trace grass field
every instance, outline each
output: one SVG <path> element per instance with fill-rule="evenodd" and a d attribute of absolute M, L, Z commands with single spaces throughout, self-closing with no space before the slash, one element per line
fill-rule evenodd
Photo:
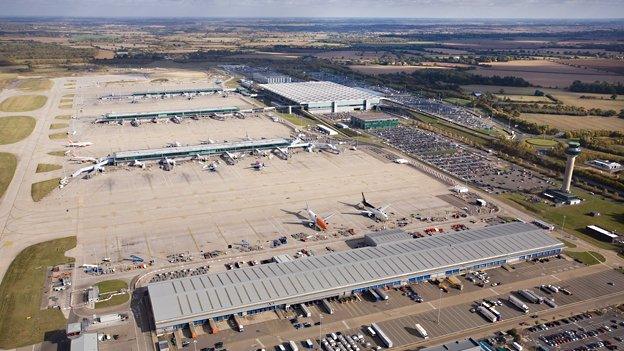
<path fill-rule="evenodd" d="M 611 231 L 615 231 L 619 233 L 624 232 L 624 213 L 622 204 L 601 198 L 600 196 L 592 195 L 577 188 L 573 188 L 572 192 L 583 199 L 587 199 L 578 205 L 555 207 L 543 202 L 533 203 L 527 200 L 523 194 L 509 193 L 501 196 L 506 200 L 520 206 L 529 211 L 534 213 L 546 221 L 558 226 L 564 225 L 564 230 L 569 233 L 578 237 L 598 247 L 606 249 L 615 249 L 615 245 L 597 240 L 585 233 L 585 229 L 587 225 L 596 225 Z M 593 211 L 600 212 L 601 216 L 597 217 L 593 217 L 588 214 Z"/>
<path fill-rule="evenodd" d="M 17 76 L 16 74 L 8 73 L 0 73 L 0 91 L 2 90 L 14 82 Z"/>
<path fill-rule="evenodd" d="M 545 96 L 526 95 L 510 94 L 494 94 L 499 99 L 504 100 L 508 100 L 512 102 L 525 103 L 553 103 L 553 101 Z"/>
<path fill-rule="evenodd" d="M 283 113 L 277 113 L 280 117 L 299 127 L 305 127 L 309 125 L 316 125 L 317 123 L 309 118 L 298 115 L 292 114 L 291 115 Z"/>
<path fill-rule="evenodd" d="M 124 293 L 124 294 L 112 296 L 110 299 L 104 301 L 98 302 L 95 303 L 95 308 L 97 309 L 110 307 L 120 305 L 128 301 L 130 297 L 128 293 Z"/>
<path fill-rule="evenodd" d="M 0 152 L 0 165 L 3 165 L 0 168 L 0 198 L 2 198 L 12 179 L 17 165 L 17 159 L 14 154 L 8 153 L 4 153 Z"/>
<path fill-rule="evenodd" d="M 456 98 L 447 98 L 443 100 L 450 103 L 461 106 L 470 106 L 472 103 L 472 101 L 466 99 Z"/>
<path fill-rule="evenodd" d="M 34 202 L 38 202 L 50 193 L 59 185 L 60 179 L 59 177 L 47 180 L 35 183 L 32 184 L 31 189 L 31 196 Z"/>
<path fill-rule="evenodd" d="M 604 256 L 599 253 L 592 251 L 587 251 L 581 252 L 575 251 L 565 250 L 565 254 L 574 259 L 579 261 L 584 264 L 589 265 L 593 265 L 605 262 Z"/>
<path fill-rule="evenodd" d="M 29 92 L 44 91 L 48 90 L 53 86 L 53 82 L 49 79 L 45 78 L 32 78 L 28 79 L 20 80 L 17 86 L 18 90 Z"/>
<path fill-rule="evenodd" d="M 40 95 L 23 95 L 19 96 L 13 96 L 6 99 L 0 103 L 0 111 L 7 112 L 22 112 L 36 110 L 44 106 L 47 100 L 47 97 Z"/>
<path fill-rule="evenodd" d="M 533 145 L 539 147 L 553 147 L 557 145 L 559 143 L 555 140 L 548 139 L 534 138 L 530 138 L 525 140 L 528 144 Z"/>
<path fill-rule="evenodd" d="M 113 293 L 118 292 L 123 289 L 127 290 L 128 286 L 126 282 L 121 280 L 106 280 L 108 281 L 103 281 L 96 284 L 98 286 L 100 294 L 100 298 L 103 299 L 107 298 Z M 122 304 L 129 300 L 129 294 L 127 293 L 125 294 L 112 296 L 109 300 L 98 302 L 95 305 L 96 308 L 102 308 L 114 306 Z"/>
<path fill-rule="evenodd" d="M 36 120 L 34 118 L 26 116 L 11 116 L 7 117 L 0 117 L 0 145 L 15 143 L 29 136 L 32 132 L 36 124 Z"/>
<path fill-rule="evenodd" d="M 48 152 L 48 155 L 62 157 L 66 156 L 65 155 L 65 151 L 63 150 L 56 150 L 58 151 L 54 151 Z"/>
<path fill-rule="evenodd" d="M 52 123 L 49 128 L 50 129 L 52 130 L 57 129 L 61 129 L 69 127 L 69 124 L 65 123 Z"/>
<path fill-rule="evenodd" d="M 577 246 L 577 245 L 571 242 L 564 239 L 558 238 L 556 238 L 560 241 L 564 243 L 567 248 L 576 248 Z"/>
<path fill-rule="evenodd" d="M 59 104 L 59 109 L 65 109 L 63 110 L 71 109 L 73 105 L 71 104 L 61 104 L 60 106 Z"/>
<path fill-rule="evenodd" d="M 59 140 L 66 139 L 67 137 L 67 133 L 65 132 L 61 132 L 57 133 L 54 133 L 49 135 L 49 138 L 52 140 Z"/>
<path fill-rule="evenodd" d="M 36 171 L 36 173 L 43 173 L 52 171 L 57 170 L 62 168 L 62 166 L 57 164 L 51 164 L 41 163 L 43 164 L 38 164 Z"/>
<path fill-rule="evenodd" d="M 60 310 L 54 309 L 40 310 L 47 267 L 74 261 L 63 254 L 76 246 L 76 237 L 68 237 L 60 239 L 40 243 L 29 247 L 22 251 L 10 265 L 0 286 L 0 317 L 0 348 L 9 349 L 42 342 L 46 332 L 62 330 L 66 327 L 66 320 Z"/>
<path fill-rule="evenodd" d="M 540 114 L 522 113 L 521 118 L 525 120 L 539 124 L 547 125 L 562 130 L 578 130 L 582 129 L 595 130 L 609 130 L 624 131 L 624 119 L 615 117 L 580 116 L 562 115 Z"/>
<path fill-rule="evenodd" d="M 56 120 L 69 120 L 71 119 L 71 115 L 60 115 L 55 117 Z"/>

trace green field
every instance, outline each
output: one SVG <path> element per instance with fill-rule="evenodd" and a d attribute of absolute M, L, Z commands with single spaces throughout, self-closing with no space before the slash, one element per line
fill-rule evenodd
<path fill-rule="evenodd" d="M 305 127 L 309 125 L 314 125 L 318 124 L 314 121 L 306 117 L 298 115 L 292 114 L 278 113 L 279 117 L 283 119 L 288 121 L 296 126 L 301 127 Z"/>
<path fill-rule="evenodd" d="M 445 98 L 443 100 L 449 103 L 461 106 L 470 106 L 472 103 L 472 101 L 467 99 L 457 98 Z"/>
<path fill-rule="evenodd" d="M 531 145 L 539 147 L 554 147 L 559 143 L 555 140 L 549 139 L 533 138 L 529 138 L 524 141 Z"/>
<path fill-rule="evenodd" d="M 105 301 L 97 302 L 95 304 L 95 308 L 97 309 L 110 307 L 120 305 L 128 301 L 129 299 L 129 293 L 125 293 L 120 295 L 116 295 Z"/>
<path fill-rule="evenodd" d="M 13 96 L 6 99 L 0 103 L 0 111 L 7 112 L 22 112 L 36 110 L 44 106 L 47 100 L 47 97 L 42 95 L 23 95 L 19 96 Z"/>
<path fill-rule="evenodd" d="M 0 117 L 0 145 L 15 143 L 29 136 L 32 132 L 36 124 L 36 120 L 34 118 L 27 116 L 10 116 L 6 117 Z"/>
<path fill-rule="evenodd" d="M 67 139 L 67 133 L 65 132 L 60 132 L 58 133 L 54 133 L 49 135 L 49 138 L 52 140 L 58 140 Z"/>
<path fill-rule="evenodd" d="M 114 292 L 116 292 L 122 289 L 127 289 L 128 285 L 125 281 L 121 280 L 106 280 L 108 281 L 103 281 L 96 284 L 96 286 L 98 286 L 100 294 L 104 294 Z"/>
<path fill-rule="evenodd" d="M 66 156 L 65 155 L 65 151 L 63 150 L 58 150 L 54 151 L 48 152 L 48 155 L 62 157 Z"/>
<path fill-rule="evenodd" d="M 57 170 L 62 168 L 62 166 L 61 165 L 53 164 L 48 164 L 44 163 L 42 164 L 38 164 L 36 171 L 36 173 L 43 173 L 52 171 Z"/>
<path fill-rule="evenodd" d="M 74 261 L 63 254 L 76 246 L 76 237 L 67 237 L 41 243 L 28 247 L 18 255 L 9 267 L 0 286 L 0 343 L 0 348 L 9 349 L 42 342 L 47 332 L 64 330 L 67 322 L 60 310 L 54 309 L 40 310 L 47 267 Z"/>
<path fill-rule="evenodd" d="M 543 219 L 559 227 L 563 224 L 565 231 L 582 239 L 598 247 L 606 249 L 616 249 L 615 245 L 594 239 L 591 235 L 586 234 L 585 229 L 587 225 L 596 225 L 608 230 L 620 233 L 624 232 L 624 205 L 608 200 L 596 195 L 592 195 L 577 188 L 573 188 L 572 192 L 578 196 L 585 199 L 581 204 L 557 207 L 547 204 L 542 201 L 538 203 L 534 203 L 527 200 L 524 195 L 515 193 L 509 193 L 502 196 L 503 198 L 536 214 Z M 600 212 L 602 216 L 593 217 L 588 214 L 593 211 Z"/>
<path fill-rule="evenodd" d="M 71 115 L 60 115 L 55 117 L 56 120 L 69 120 L 71 119 Z"/>
<path fill-rule="evenodd" d="M 593 265 L 605 262 L 605 257 L 597 252 L 591 251 L 587 251 L 581 252 L 565 250 L 565 254 L 574 259 L 579 261 L 584 264 L 589 265 Z"/>
<path fill-rule="evenodd" d="M 51 192 L 58 186 L 61 179 L 59 178 L 55 178 L 35 183 L 32 184 L 31 189 L 31 196 L 34 202 L 38 202 L 46 196 Z"/>
<path fill-rule="evenodd" d="M 20 90 L 28 92 L 44 91 L 48 90 L 53 86 L 53 82 L 49 79 L 45 78 L 32 78 L 30 79 L 20 80 L 17 87 Z"/>
<path fill-rule="evenodd" d="M 52 123 L 50 126 L 50 128 L 51 130 L 56 129 L 61 129 L 69 127 L 69 124 L 65 123 Z"/>
<path fill-rule="evenodd" d="M 12 179 L 17 165 L 17 159 L 14 154 L 0 152 L 0 165 L 3 165 L 0 168 L 0 198 L 2 198 Z"/>
<path fill-rule="evenodd" d="M 105 299 L 113 293 L 115 293 L 123 289 L 127 290 L 128 286 L 126 282 L 121 280 L 106 280 L 108 281 L 103 281 L 96 284 L 99 289 L 101 299 Z M 95 308 L 102 308 L 114 306 L 122 304 L 128 301 L 129 297 L 129 293 L 124 293 L 126 294 L 112 296 L 109 300 L 98 302 L 95 303 Z"/>
<path fill-rule="evenodd" d="M 556 238 L 560 241 L 564 243 L 567 248 L 576 248 L 577 246 L 577 245 L 571 242 L 564 239 L 558 238 Z"/>

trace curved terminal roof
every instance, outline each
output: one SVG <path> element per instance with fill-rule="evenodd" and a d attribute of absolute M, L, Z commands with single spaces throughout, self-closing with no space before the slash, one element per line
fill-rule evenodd
<path fill-rule="evenodd" d="M 485 228 L 388 243 L 374 247 L 368 247 L 304 258 L 282 263 L 274 263 L 148 284 L 148 288 L 156 327 L 162 328 L 187 322 L 289 303 L 299 303 L 336 295 L 346 291 L 404 279 L 423 274 L 444 274 L 445 270 L 467 267 L 496 260 L 517 258 L 523 255 L 562 248 L 563 244 L 532 224 L 514 222 Z"/>

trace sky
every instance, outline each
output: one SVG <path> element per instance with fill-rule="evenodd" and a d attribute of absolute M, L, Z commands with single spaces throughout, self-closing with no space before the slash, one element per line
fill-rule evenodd
<path fill-rule="evenodd" d="M 405 18 L 588 18 L 624 18 L 624 0 L 0 0 L 0 16 L 56 16 L 79 17 L 382 17 Z"/>

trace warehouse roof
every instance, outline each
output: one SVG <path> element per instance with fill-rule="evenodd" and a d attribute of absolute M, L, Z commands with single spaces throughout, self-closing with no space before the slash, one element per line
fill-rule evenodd
<path fill-rule="evenodd" d="M 259 148 L 281 146 L 286 146 L 290 144 L 289 140 L 281 138 L 275 139 L 263 139 L 222 143 L 206 144 L 186 146 L 170 147 L 154 149 L 149 149 L 130 151 L 123 151 L 114 153 L 113 158 L 125 160 L 132 159 L 141 159 L 151 157 L 154 155 L 161 157 L 172 157 L 184 155 L 209 154 L 227 151 L 233 152 L 237 150 L 251 150 Z"/>
<path fill-rule="evenodd" d="M 260 87 L 294 102 L 299 104 L 303 104 L 315 102 L 327 102 L 345 100 L 356 100 L 377 99 L 381 98 L 376 93 L 356 88 L 353 88 L 331 82 L 321 81 L 311 81 L 309 82 L 281 83 L 267 84 L 261 84 Z"/>
<path fill-rule="evenodd" d="M 79 336 L 78 338 L 71 340 L 71 344 L 70 349 L 73 351 L 98 351 L 98 342 L 97 333 L 86 333 Z"/>
<path fill-rule="evenodd" d="M 372 233 L 365 235 L 365 239 L 367 243 L 371 246 L 377 246 L 385 244 L 401 241 L 414 239 L 411 234 L 407 233 L 400 229 L 389 229 Z"/>
<path fill-rule="evenodd" d="M 489 262 L 504 257 L 560 248 L 562 244 L 531 224 L 516 222 L 484 228 L 391 243 L 374 247 L 368 247 L 304 258 L 282 263 L 274 263 L 148 284 L 155 323 L 158 327 L 169 326 L 196 319 L 221 316 L 279 304 L 294 298 L 305 299 L 323 293 L 331 293 L 339 289 L 345 290 L 390 279 L 400 279 L 423 272 L 445 271 L 449 267 Z"/>

